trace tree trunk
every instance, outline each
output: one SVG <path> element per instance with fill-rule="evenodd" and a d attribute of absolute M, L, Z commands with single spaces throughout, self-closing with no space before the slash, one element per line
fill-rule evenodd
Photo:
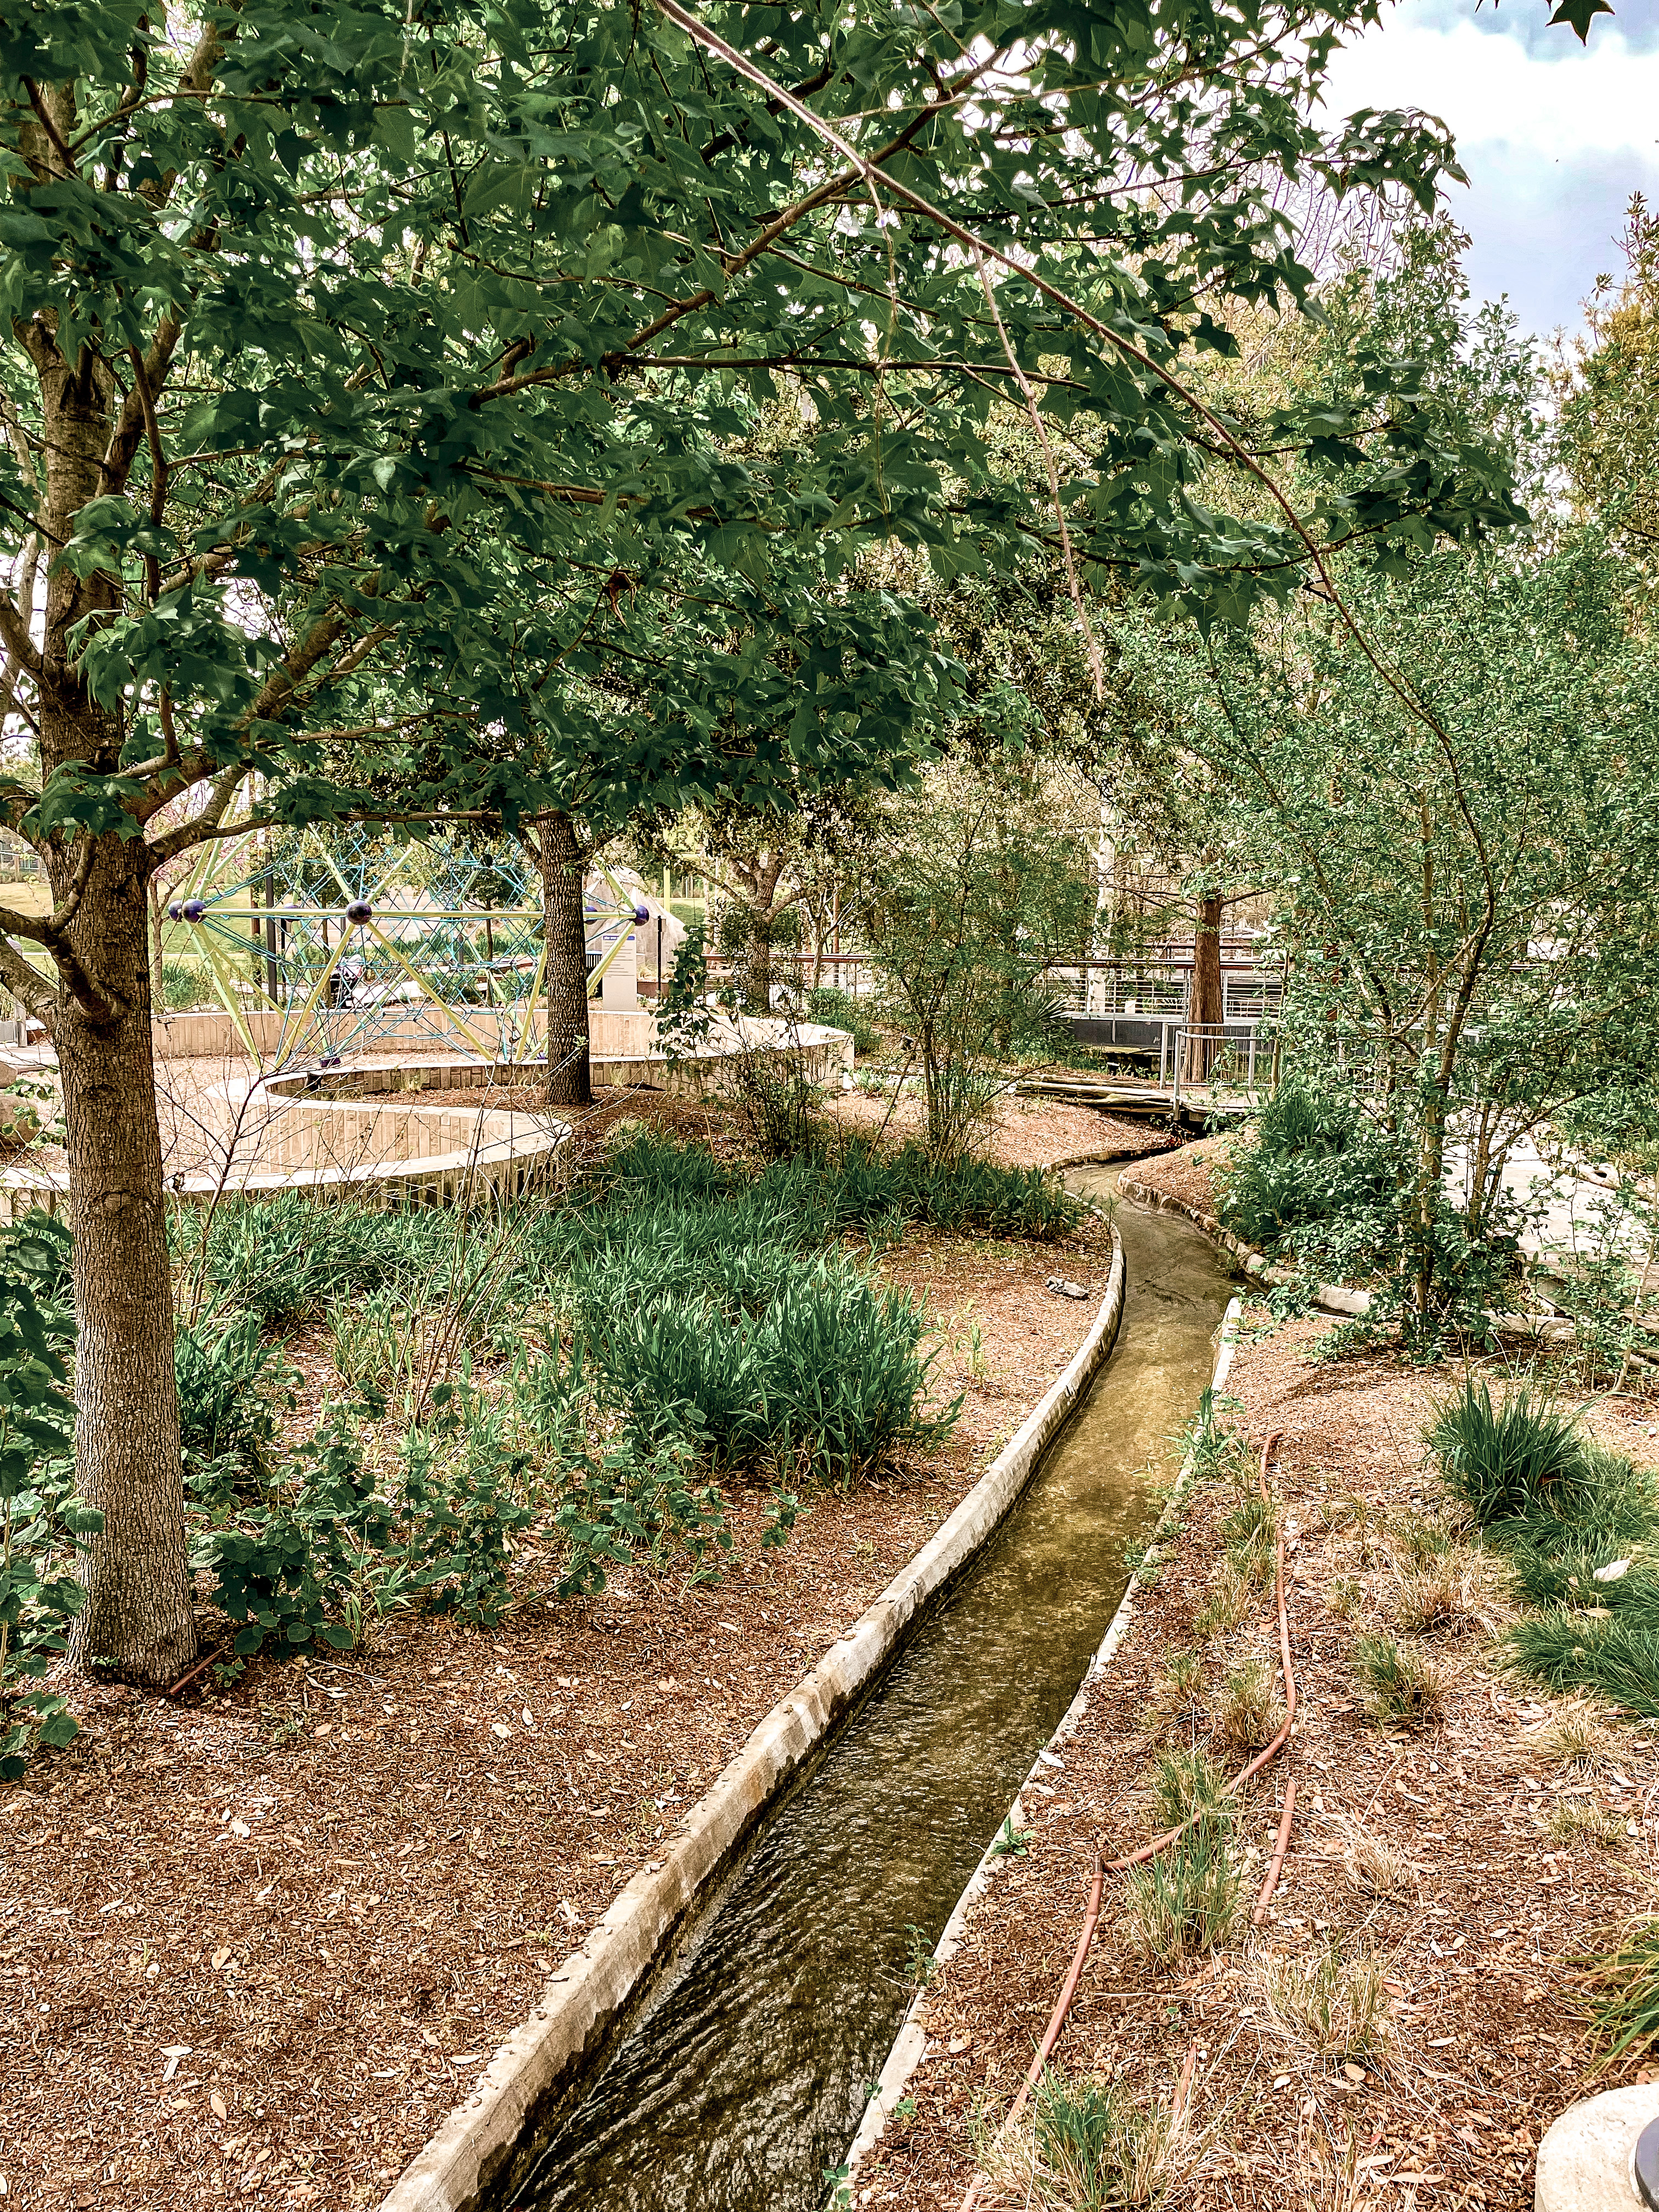
<path fill-rule="evenodd" d="M 103 1532 L 92 1539 L 82 1568 L 88 1599 L 71 1631 L 71 1659 L 147 1683 L 172 1682 L 191 1665 L 197 1645 L 186 1559 L 172 1302 L 151 1048 L 147 858 L 141 841 L 104 838 L 71 937 L 80 963 L 121 1006 L 111 1018 L 94 1018 L 67 999 L 55 1024 L 69 1161 L 75 1297 L 78 1324 L 76 1374 L 77 1488 L 82 1502 L 104 1514 Z"/>
<path fill-rule="evenodd" d="M 547 1097 L 550 1107 L 586 1107 L 592 1104 L 588 994 L 586 990 L 586 929 L 583 900 L 584 857 L 571 816 L 561 811 L 542 817 L 538 825 L 546 947 L 547 1049 Z"/>
<path fill-rule="evenodd" d="M 1201 1032 L 1188 1038 L 1188 1080 L 1206 1080 L 1220 1050 L 1219 1032 L 1224 1015 L 1220 951 L 1222 900 L 1218 894 L 1199 898 L 1196 908 L 1194 962 L 1188 1013 L 1188 1030 Z"/>
<path fill-rule="evenodd" d="M 100 837 L 78 903 L 54 952 L 60 980 L 52 1018 L 64 1111 L 77 1335 L 76 1372 L 77 1490 L 105 1518 L 82 1559 L 87 1601 L 71 1631 L 71 1658 L 144 1682 L 168 1682 L 188 1667 L 197 1650 L 185 1549 L 171 1296 L 152 1057 L 148 852 L 142 838 Z M 82 507 L 100 491 L 117 391 L 104 358 L 89 345 L 67 363 L 50 328 L 38 320 L 21 333 L 40 379 L 43 408 L 46 543 L 67 544 Z M 49 571 L 40 674 L 42 777 L 73 763 L 107 775 L 117 769 L 122 734 L 119 719 L 91 699 L 76 663 L 82 624 L 119 606 L 118 580 L 106 572 L 82 577 L 60 561 Z M 85 840 L 55 836 L 40 845 L 58 911 L 73 902 Z"/>

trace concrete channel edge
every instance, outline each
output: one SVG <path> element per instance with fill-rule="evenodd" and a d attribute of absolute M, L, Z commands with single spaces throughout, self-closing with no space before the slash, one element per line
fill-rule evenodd
<path fill-rule="evenodd" d="M 1131 1576 L 1103 1639 L 1091 1658 L 1075 1695 L 1044 1748 L 1039 1750 L 1020 1792 L 1014 1797 L 1002 1830 L 993 1838 L 957 1903 L 933 1952 L 936 1964 L 944 1965 L 959 1947 L 975 1905 L 1006 1859 L 998 1838 L 1008 1828 L 1024 1825 L 1024 1790 L 1064 1767 L 1059 1747 L 1072 1735 L 1088 1709 L 1090 1691 L 1106 1672 L 1133 1616 L 1134 1600 L 1156 1562 L 1159 1541 L 1169 1531 L 1193 1475 L 1194 1462 L 1190 1449 L 1182 1463 L 1175 1486 L 1141 1560 Z M 848 2180 L 878 2142 L 891 2114 L 927 2054 L 927 1990 L 918 1990 L 890 2051 L 845 2161 Z M 1210 1388 L 1216 1392 L 1224 1386 L 1235 1351 L 1243 1300 L 1235 1295 L 1224 1313 Z"/>
<path fill-rule="evenodd" d="M 959 1572 L 993 1534 L 1030 1482 L 1045 1448 L 1079 1401 L 1115 1340 L 1125 1291 L 1123 1244 L 1115 1231 L 1108 1289 L 1082 1346 L 983 1475 L 895 1579 L 788 1695 L 769 1711 L 705 1795 L 684 1816 L 660 1852 L 626 1884 L 586 1940 L 548 1980 L 538 2007 L 499 2049 L 467 2101 L 455 2108 L 382 2200 L 380 2212 L 484 2212 L 523 2184 L 538 2153 L 520 2148 L 540 2120 L 553 2114 L 643 1995 L 658 1960 L 729 1868 L 760 1819 L 886 1662 L 919 1610 Z"/>

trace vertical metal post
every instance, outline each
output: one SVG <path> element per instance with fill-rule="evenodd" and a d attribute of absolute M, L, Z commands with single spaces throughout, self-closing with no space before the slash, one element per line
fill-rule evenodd
<path fill-rule="evenodd" d="M 1256 1051 L 1256 1023 L 1251 1020 L 1248 1032 L 1249 1042 L 1248 1050 L 1247 1089 L 1254 1089 Z"/>

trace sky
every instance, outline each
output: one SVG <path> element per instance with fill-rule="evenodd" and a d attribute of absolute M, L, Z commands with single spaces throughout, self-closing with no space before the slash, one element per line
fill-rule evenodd
<path fill-rule="evenodd" d="M 1472 239 L 1468 270 L 1477 297 L 1506 297 L 1524 328 L 1540 335 L 1580 325 L 1582 302 L 1601 273 L 1619 271 L 1623 209 L 1636 189 L 1659 201 L 1659 0 L 1612 0 L 1616 15 L 1595 18 L 1586 49 L 1567 26 L 1549 26 L 1547 0 L 1399 0 L 1376 27 L 1335 58 L 1326 106 L 1334 113 L 1412 106 L 1440 116 L 1453 130 L 1470 185 L 1448 187 L 1448 210 Z"/>

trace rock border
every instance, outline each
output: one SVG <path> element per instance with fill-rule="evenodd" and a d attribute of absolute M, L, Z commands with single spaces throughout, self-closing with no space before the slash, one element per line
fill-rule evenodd
<path fill-rule="evenodd" d="M 582 2083 L 590 2063 L 615 2040 L 643 1998 L 659 1960 L 726 1872 L 759 1820 L 888 1662 L 915 1616 L 972 1560 L 1027 1486 L 1048 1444 L 1081 1399 L 1115 1339 L 1123 1306 L 1125 1256 L 1115 1230 L 1108 1289 L 1082 1346 L 979 1481 L 852 1628 L 765 1717 L 654 1858 L 631 1878 L 586 1941 L 548 1980 L 538 2008 L 499 2049 L 468 2100 L 453 2111 L 384 2197 L 380 2212 L 479 2212 L 520 2186 L 539 2157 L 547 2129 Z"/>
<path fill-rule="evenodd" d="M 1158 1541 L 1167 1534 L 1194 1473 L 1193 1454 L 1189 1447 L 1172 1492 L 1139 1563 L 1131 1576 L 1103 1638 L 1086 1668 L 1081 1684 L 1045 1747 L 1039 1750 L 1020 1792 L 1014 1796 L 1004 1826 L 1017 1828 L 1024 1822 L 1024 1788 L 1065 1765 L 1056 1748 L 1069 1737 L 1088 1710 L 1090 1691 L 1105 1673 L 1132 1620 L 1134 1599 L 1156 1564 Z M 878 2142 L 894 2109 L 927 2053 L 926 2016 L 929 1991 L 917 1992 L 894 2042 L 847 2156 L 845 2172 L 848 2179 Z M 951 1912 L 933 1954 L 936 1964 L 945 1964 L 959 1947 L 975 1902 L 986 1890 L 1006 1855 L 998 1848 L 1000 1832 L 992 1839 Z M 1243 1299 L 1235 1294 L 1224 1313 L 1210 1388 L 1213 1393 L 1224 1388 L 1237 1346 Z"/>

